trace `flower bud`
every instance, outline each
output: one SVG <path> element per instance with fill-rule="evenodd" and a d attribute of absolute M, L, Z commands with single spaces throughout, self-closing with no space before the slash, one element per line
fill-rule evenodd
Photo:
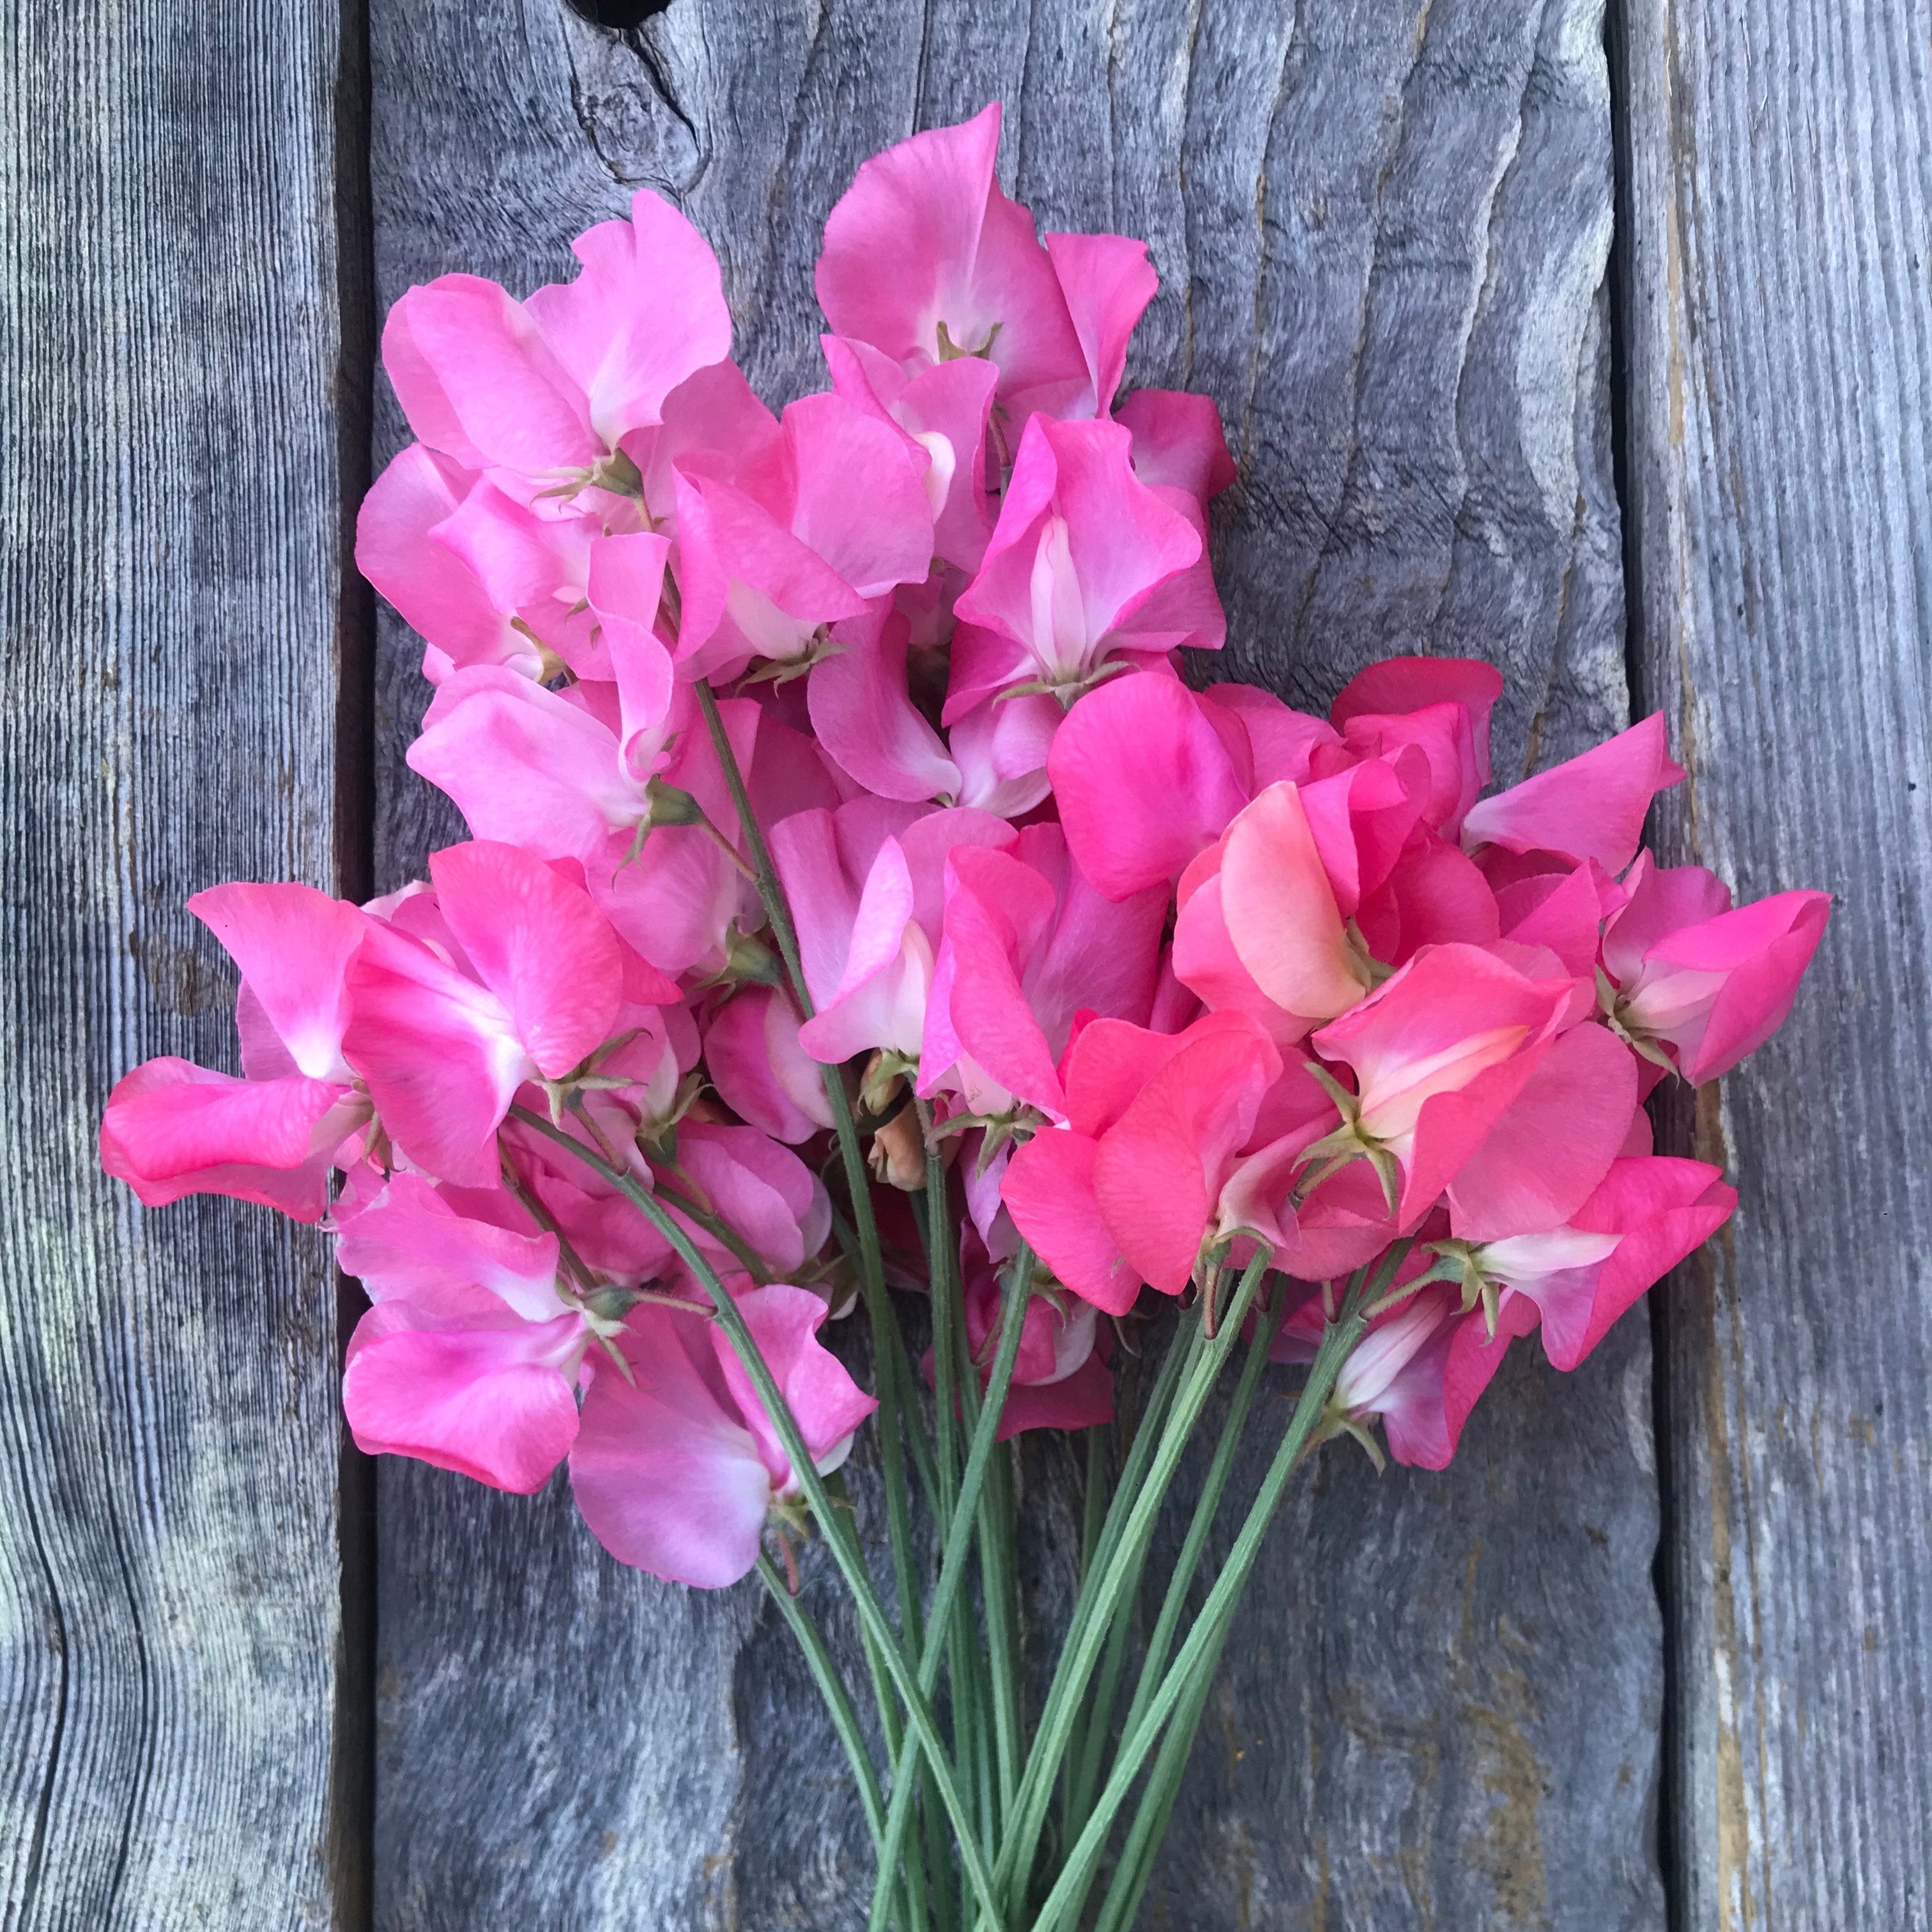
<path fill-rule="evenodd" d="M 908 1192 L 918 1192 L 925 1183 L 924 1144 L 915 1108 L 910 1101 L 873 1135 L 868 1162 L 874 1180 Z"/>

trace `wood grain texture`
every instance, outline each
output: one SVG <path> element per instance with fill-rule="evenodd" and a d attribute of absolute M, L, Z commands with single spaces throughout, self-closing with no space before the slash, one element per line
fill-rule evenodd
<path fill-rule="evenodd" d="M 518 292 L 567 271 L 568 237 L 647 184 L 672 194 L 718 247 L 747 373 L 775 404 L 819 382 L 811 272 L 824 214 L 862 158 L 894 138 L 1005 98 L 1006 181 L 1046 226 L 1113 226 L 1148 238 L 1164 287 L 1139 336 L 1130 380 L 1204 388 L 1222 406 L 1242 473 L 1216 514 L 1217 562 L 1234 640 L 1218 669 L 1320 703 L 1370 658 L 1418 646 L 1490 656 L 1510 674 L 1497 749 L 1505 778 L 1563 758 L 1627 718 L 1618 526 L 1610 477 L 1605 261 L 1610 236 L 1610 140 L 1599 7 L 1592 0 L 1361 0 L 1270 10 L 1232 0 L 1114 5 L 693 4 L 622 38 L 584 26 L 554 0 L 374 0 L 374 178 L 380 297 L 457 268 L 496 275 Z M 1661 1687 L 1647 1333 L 1628 1324 L 1576 1378 L 1513 1364 L 1448 1478 L 1387 1477 L 1332 1451 L 1272 1544 L 1146 1916 L 1150 1924 L 1659 1928 L 1664 1916 L 1652 1832 Z M 863 1835 L 820 1779 L 834 1749 L 779 1631 L 752 1598 L 684 1598 L 616 1570 L 572 1520 L 566 1498 L 508 1504 L 426 1469 L 384 1470 L 377 1922 L 392 1932 L 517 1924 L 845 1927 L 862 1922 Z M 401 764 L 424 702 L 414 641 L 393 621 L 383 635 L 378 853 L 390 885 L 457 827 Z M 1051 1448 L 1028 1457 L 1036 1523 L 1065 1522 L 1069 1473 Z M 1058 1594 L 1050 1548 L 1035 1558 L 1044 1617 Z M 465 1826 L 450 1827 L 452 1780 L 461 1777 Z"/>
<path fill-rule="evenodd" d="M 1713 866 L 1750 896 L 1802 883 L 1838 895 L 1833 926 L 1781 1036 L 1700 1100 L 1689 1131 L 1710 1159 L 1730 1159 L 1743 1198 L 1730 1236 L 1664 1304 L 1670 1645 L 1676 1690 L 1675 1877 L 1686 1932 L 1792 1932 L 1858 1925 L 1919 1932 L 1932 1922 L 1932 1252 L 1928 879 L 1932 870 L 1932 588 L 1926 572 L 1932 220 L 1932 14 L 1920 0 L 1690 8 L 1646 1 L 1626 7 L 1620 49 L 1627 96 L 1630 491 L 1646 698 L 1672 716 L 1692 777 L 1666 818 L 1667 849 Z"/>
<path fill-rule="evenodd" d="M 0 1186 L 0 1922 L 10 1928 L 302 1928 L 356 1922 L 362 1879 L 352 1753 L 340 1746 L 344 1666 L 335 1297 L 323 1242 L 262 1210 L 205 1202 L 148 1213 L 96 1171 L 94 1129 L 112 1079 L 148 1054 L 175 1052 L 233 1069 L 232 971 L 182 901 L 223 878 L 334 878 L 341 505 L 338 407 L 362 379 L 344 368 L 337 207 L 339 24 L 331 10 L 131 0 L 113 10 L 13 8 L 0 23 L 0 631 L 8 675 L 0 714 L 0 909 L 5 956 Z"/>

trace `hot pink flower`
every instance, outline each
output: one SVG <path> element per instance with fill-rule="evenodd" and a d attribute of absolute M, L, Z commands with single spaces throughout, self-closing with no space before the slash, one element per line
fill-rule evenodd
<path fill-rule="evenodd" d="M 586 892 L 542 861 L 513 846 L 482 842 L 444 849 L 430 860 L 442 942 L 371 920 L 350 969 L 350 1022 L 344 1038 L 344 1054 L 363 1079 L 391 1139 L 414 1165 L 440 1178 L 472 1186 L 492 1186 L 499 1171 L 495 1134 L 518 1088 L 528 1081 L 562 1081 L 610 1038 L 623 993 L 625 963 L 617 938 Z"/>
<path fill-rule="evenodd" d="M 832 1116 L 824 1090 L 821 1067 L 800 1044 L 800 1017 L 787 993 L 778 988 L 752 985 L 743 988 L 715 1010 L 704 1036 L 706 1070 L 721 1099 L 742 1119 L 782 1142 L 796 1144 L 832 1125 Z"/>
<path fill-rule="evenodd" d="M 907 673 L 910 623 L 904 613 L 879 601 L 862 616 L 832 626 L 832 652 L 811 672 L 808 700 L 810 721 L 821 745 L 848 777 L 881 797 L 910 803 L 936 800 L 1016 818 L 1030 811 L 1046 796 L 1048 752 L 1063 714 L 1058 702 L 1042 694 L 991 698 L 955 721 L 944 738 L 911 700 Z"/>
<path fill-rule="evenodd" d="M 1132 439 L 1132 458 L 1136 473 L 1145 484 L 1184 490 L 1202 506 L 1234 482 L 1236 472 L 1217 409 L 1211 398 L 1192 393 L 1142 388 L 1134 391 L 1114 412 L 1113 420 L 1130 430 Z"/>
<path fill-rule="evenodd" d="M 236 1012 L 245 1078 L 239 1080 L 171 1057 L 151 1060 L 122 1078 L 110 1096 L 100 1127 L 100 1154 L 105 1171 L 128 1182 L 146 1205 L 160 1205 L 194 1192 L 215 1192 L 278 1208 L 299 1220 L 316 1221 L 326 1207 L 328 1174 L 343 1142 L 368 1118 L 368 1102 L 353 1091 L 341 1046 L 350 1014 L 344 976 L 364 935 L 364 920 L 357 910 L 304 885 L 236 884 L 212 888 L 188 902 L 242 970 Z"/>
<path fill-rule="evenodd" d="M 909 376 L 898 362 L 864 343 L 828 335 L 822 342 L 836 394 L 896 428 L 916 452 L 933 521 L 932 554 L 964 571 L 976 569 L 994 524 L 998 499 L 988 490 L 986 457 L 987 431 L 998 370 L 991 362 L 974 356 L 940 362 Z"/>
<path fill-rule="evenodd" d="M 1180 875 L 1258 792 L 1280 781 L 1305 786 L 1314 778 L 1316 755 L 1342 742 L 1331 727 L 1250 687 L 1223 685 L 1196 694 L 1165 674 L 1120 676 L 1079 698 L 1054 738 L 1048 768 L 1062 821 L 1080 867 L 1106 896 L 1119 898 Z"/>
<path fill-rule="evenodd" d="M 1016 434 L 1033 410 L 1090 417 L 1106 410 L 1120 378 L 1127 337 L 1157 285 L 1142 244 L 1115 236 L 1051 236 L 1042 248 L 1028 213 L 1002 193 L 995 176 L 1001 110 L 994 103 L 966 124 L 922 132 L 866 161 L 828 218 L 815 280 L 819 301 L 836 334 L 869 344 L 911 375 L 962 357 L 983 357 L 998 368 L 1000 405 Z"/>
<path fill-rule="evenodd" d="M 1358 1145 L 1393 1160 L 1400 1174 L 1398 1221 L 1412 1227 L 1481 1145 L 1548 1052 L 1571 998 L 1571 982 L 1531 979 L 1476 947 L 1454 944 L 1426 948 L 1376 992 L 1313 1036 L 1312 1044 L 1324 1060 L 1348 1064 L 1358 1082 L 1350 1126 Z"/>
<path fill-rule="evenodd" d="M 1207 1016 L 1174 1036 L 1154 1034 L 1119 1021 L 1098 1020 L 1082 1030 L 1068 1053 L 1064 1072 L 1068 1124 L 1041 1130 L 1012 1155 L 1001 1193 L 1014 1222 L 1060 1282 L 1103 1311 L 1119 1315 L 1131 1306 L 1143 1280 L 1165 1293 L 1178 1294 L 1191 1277 L 1204 1250 L 1246 1224 L 1238 1210 L 1230 1216 L 1243 1151 L 1251 1143 L 1266 1095 L 1282 1072 L 1280 1056 L 1263 1030 L 1243 1015 Z"/>
<path fill-rule="evenodd" d="M 874 800 L 860 800 L 832 812 L 809 811 L 782 821 L 772 832 L 772 854 L 794 915 L 805 976 L 818 1012 L 800 1033 L 800 1045 L 818 1061 L 835 1064 L 869 1049 L 884 1049 L 909 1067 L 919 1060 L 936 951 L 942 929 L 945 855 L 957 844 L 1007 845 L 1015 836 L 1009 826 L 987 814 L 963 808 L 934 813 Z"/>
<path fill-rule="evenodd" d="M 1502 676 L 1488 664 L 1474 659 L 1398 657 L 1367 667 L 1346 686 L 1330 707 L 1330 722 L 1342 734 L 1342 746 L 1333 757 L 1388 755 L 1406 744 L 1422 750 L 1432 772 L 1428 802 L 1422 816 L 1447 838 L 1457 837 L 1463 818 L 1491 778 L 1490 715 L 1502 689 Z"/>
<path fill-rule="evenodd" d="M 1102 898 L 1072 865 L 1060 827 L 1046 824 L 1023 829 L 1012 850 L 970 845 L 955 846 L 946 859 L 944 928 L 926 1012 L 919 1082 L 922 1096 L 956 1087 L 969 1112 L 999 1116 L 1022 1102 L 1057 1118 L 1066 1110 L 1058 1068 L 1077 1014 L 1115 1018 L 1140 1026 L 1149 1016 L 1156 975 L 1166 895 L 1151 890 L 1118 903 Z"/>
<path fill-rule="evenodd" d="M 495 284 L 470 275 L 449 275 L 409 291 L 390 311 L 382 342 L 383 361 L 412 428 L 425 444 L 472 470 L 496 472 L 513 494 L 528 499 L 548 491 L 625 486 L 629 479 L 613 463 L 629 434 L 662 422 L 666 398 L 694 371 L 729 356 L 731 330 L 715 256 L 696 230 L 659 196 L 639 191 L 629 220 L 600 224 L 572 244 L 584 268 L 574 283 L 542 288 L 520 304 Z"/>
<path fill-rule="evenodd" d="M 1507 1289 L 1503 1304 L 1519 1295 L 1532 1302 L 1539 1312 L 1545 1350 L 1554 1366 L 1566 1371 L 1577 1366 L 1617 1319 L 1658 1280 L 1707 1240 L 1730 1216 L 1738 1198 L 1717 1168 L 1694 1161 L 1655 1156 L 1615 1160 L 1602 1182 L 1562 1226 L 1475 1245 L 1470 1263 L 1478 1274 Z"/>
<path fill-rule="evenodd" d="M 728 1586 L 754 1568 L 768 1514 L 799 1492 L 798 1480 L 748 1378 L 719 1326 L 649 1304 L 634 1309 L 615 1342 L 630 1370 L 627 1378 L 608 1364 L 598 1366 L 584 1402 L 570 1466 L 573 1493 L 586 1522 L 614 1557 L 665 1579 L 709 1588 Z M 877 1406 L 815 1339 L 827 1313 L 824 1301 L 798 1287 L 775 1284 L 738 1295 L 737 1304 L 800 1426 L 817 1468 L 827 1474 L 844 1461 L 856 1429 Z"/>
<path fill-rule="evenodd" d="M 748 895 L 740 872 L 704 827 L 663 819 L 653 782 L 694 797 L 715 826 L 736 824 L 729 795 L 690 688 L 677 686 L 660 725 L 644 731 L 619 685 L 585 681 L 556 692 L 500 667 L 480 667 L 458 672 L 442 685 L 407 756 L 411 767 L 451 796 L 478 836 L 514 843 L 545 858 L 580 864 L 591 893 L 627 940 L 664 972 L 679 974 L 718 952 L 730 921 L 746 909 Z M 728 699 L 720 707 L 741 766 L 752 765 L 761 719 L 755 704 Z"/>
<path fill-rule="evenodd" d="M 1534 1328 L 1534 1311 L 1519 1303 L 1504 1306 L 1492 1337 L 1480 1308 L 1463 1312 L 1459 1289 L 1430 1285 L 1378 1318 L 1342 1366 L 1330 1400 L 1330 1413 L 1360 1428 L 1376 1418 L 1382 1421 L 1390 1454 L 1400 1463 L 1434 1470 L 1446 1468 L 1453 1458 L 1468 1417 L 1502 1363 L 1511 1340 Z M 1310 1360 L 1322 1328 L 1319 1302 L 1311 1300 L 1289 1317 L 1271 1353 L 1276 1360 Z"/>
<path fill-rule="evenodd" d="M 1212 1010 L 1250 1012 L 1285 1046 L 1361 1000 L 1372 983 L 1372 963 L 1360 934 L 1345 925 L 1360 905 L 1359 841 L 1391 806 L 1402 820 L 1394 838 L 1398 851 L 1414 816 L 1406 794 L 1391 768 L 1378 762 L 1306 789 L 1284 781 L 1268 787 L 1233 818 L 1221 838 L 1191 861 L 1178 882 L 1174 971 Z M 1333 855 L 1333 873 L 1317 826 Z"/>
<path fill-rule="evenodd" d="M 298 1220 L 314 1222 L 326 1208 L 328 1178 L 338 1147 L 368 1114 L 344 1087 L 298 1077 L 263 1081 L 238 1079 L 172 1056 L 151 1060 L 122 1077 L 110 1095 L 100 1130 L 99 1153 L 104 1172 L 128 1183 L 146 1205 L 160 1206 L 194 1193 L 216 1193 L 275 1208 Z"/>
<path fill-rule="evenodd" d="M 1700 867 L 1658 868 L 1647 854 L 1640 856 L 1628 881 L 1630 899 L 1605 928 L 1604 967 L 1615 988 L 1612 1019 L 1635 1040 L 1667 1046 L 1684 1078 L 1695 1084 L 1718 1077 L 1772 1035 L 1790 1012 L 1800 979 L 1822 936 L 1832 904 L 1828 893 L 1790 891 L 1732 910 L 1728 889 Z"/>
<path fill-rule="evenodd" d="M 1107 1422 L 1114 1414 L 1113 1378 L 1105 1358 L 1096 1309 L 1082 1299 L 1063 1302 L 1052 1293 L 1036 1292 L 1029 1302 L 998 1438 L 1003 1441 L 1034 1429 L 1078 1430 Z M 968 1228 L 962 1240 L 963 1305 L 968 1346 L 984 1389 L 990 1379 L 1005 1307 L 1005 1288 L 978 1234 Z M 927 1382 L 932 1382 L 934 1359 L 928 1350 L 924 1365 Z"/>
<path fill-rule="evenodd" d="M 817 1255 L 830 1232 L 830 1203 L 824 1185 L 795 1154 L 754 1127 L 690 1119 L 678 1130 L 674 1157 L 658 1162 L 656 1178 L 659 1197 L 674 1213 L 684 1201 L 724 1221 L 761 1262 L 766 1275 L 794 1275 Z M 721 1276 L 742 1273 L 743 1262 L 694 1221 L 686 1230 Z"/>
<path fill-rule="evenodd" d="M 1448 1184 L 1448 1199 L 1456 1233 L 1472 1239 L 1492 1239 L 1528 1233 L 1562 1222 L 1594 1192 L 1624 1147 L 1640 1101 L 1637 1062 L 1628 1048 L 1604 1026 L 1581 1024 L 1557 1034 L 1511 1101 Z"/>
<path fill-rule="evenodd" d="M 832 639 L 838 649 L 812 668 L 808 688 L 809 712 L 814 730 L 826 752 L 854 780 L 879 796 L 910 803 L 942 800 L 957 803 L 964 786 L 960 769 L 946 742 L 910 700 L 908 685 L 908 620 L 882 602 L 859 617 L 834 626 Z"/>
<path fill-rule="evenodd" d="M 500 603 L 494 587 L 437 536 L 473 489 L 484 487 L 473 473 L 418 442 L 404 448 L 370 486 L 357 515 L 356 562 L 362 574 L 425 640 L 424 676 L 439 683 L 458 666 L 476 663 L 506 664 L 532 676 L 542 669 L 542 641 L 532 630 L 519 627 L 518 604 Z"/>
<path fill-rule="evenodd" d="M 865 614 L 867 601 L 927 577 L 933 553 L 933 518 L 922 478 L 927 458 L 894 427 L 835 394 L 818 394 L 796 400 L 784 412 L 782 437 L 758 463 L 719 466 L 695 460 L 678 470 L 679 582 L 682 600 L 676 652 L 682 676 L 730 678 L 758 659 L 805 668 L 824 644 L 822 629 Z"/>
<path fill-rule="evenodd" d="M 1129 432 L 1104 422 L 1058 422 L 1042 415 L 1028 424 L 993 535 L 976 576 L 957 600 L 951 682 L 944 716 L 949 723 L 998 692 L 1033 681 L 1065 698 L 1079 692 L 1108 664 L 1160 658 L 1183 644 L 1218 647 L 1226 630 L 1209 578 L 1194 569 L 1204 556 L 1202 536 L 1189 516 L 1132 473 Z"/>
<path fill-rule="evenodd" d="M 422 1178 L 400 1173 L 343 1217 L 337 1257 L 345 1270 L 360 1277 L 374 1306 L 360 1320 L 346 1352 L 344 1405 L 358 1445 L 368 1454 L 404 1454 L 507 1490 L 527 1494 L 541 1487 L 567 1453 L 578 1430 L 576 1388 L 584 1353 L 600 1330 L 615 1330 L 560 1290 L 557 1240 L 520 1216 L 521 1228 L 464 1216 Z"/>
<path fill-rule="evenodd" d="M 1550 853 L 1578 864 L 1593 860 L 1610 874 L 1621 873 L 1635 856 L 1652 797 L 1680 782 L 1685 774 L 1669 757 L 1664 721 L 1660 713 L 1651 716 L 1604 743 L 1474 806 L 1463 818 L 1460 837 L 1465 848 L 1472 853 L 1490 844 L 1514 854 Z"/>
<path fill-rule="evenodd" d="M 1051 784 L 1046 767 L 1053 738 L 1064 715 L 1058 700 L 1048 695 L 1003 694 L 986 700 L 956 720 L 949 729 L 949 748 L 962 778 L 957 802 L 1008 818 L 1018 818 L 1033 811 L 1048 796 Z"/>

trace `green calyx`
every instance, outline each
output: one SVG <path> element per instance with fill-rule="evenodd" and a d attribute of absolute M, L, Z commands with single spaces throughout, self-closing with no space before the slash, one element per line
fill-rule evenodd
<path fill-rule="evenodd" d="M 1335 1105 L 1342 1119 L 1340 1126 L 1303 1150 L 1299 1163 L 1301 1172 L 1291 1196 L 1291 1204 L 1298 1206 L 1330 1178 L 1358 1159 L 1367 1159 L 1376 1171 L 1390 1214 L 1398 1214 L 1401 1180 L 1400 1165 L 1392 1150 L 1363 1127 L 1360 1101 L 1318 1062 L 1311 1060 L 1303 1064 Z"/>

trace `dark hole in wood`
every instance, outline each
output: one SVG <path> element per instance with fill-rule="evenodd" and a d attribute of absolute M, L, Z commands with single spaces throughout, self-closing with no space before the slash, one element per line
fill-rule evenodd
<path fill-rule="evenodd" d="M 670 0 L 566 0 L 571 9 L 586 21 L 609 28 L 619 30 L 634 28 L 667 10 Z"/>

